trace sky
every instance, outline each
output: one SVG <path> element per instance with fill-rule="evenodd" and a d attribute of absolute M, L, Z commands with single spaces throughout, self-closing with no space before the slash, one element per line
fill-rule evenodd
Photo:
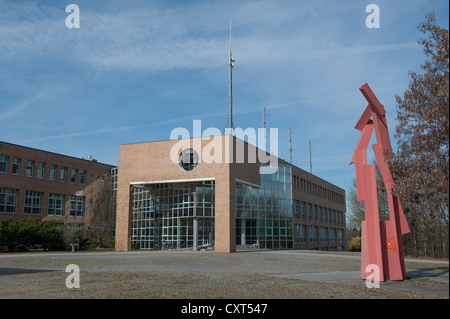
<path fill-rule="evenodd" d="M 267 128 L 278 128 L 278 157 L 289 161 L 289 126 L 292 130 L 293 164 L 305 170 L 310 171 L 309 141 L 311 141 L 312 173 L 348 191 L 355 176 L 354 165 L 348 165 L 360 133 L 354 127 L 368 103 L 358 89 L 367 82 L 385 107 L 392 145 L 395 151 L 396 95 L 403 96 L 409 85 L 408 71 L 418 71 L 427 58 L 417 41 L 425 36 L 416 28 L 434 9 L 438 25 L 449 29 L 448 0 L 393 1 L 377 0 L 364 1 L 348 0 L 216 1 L 72 0 L 68 1 L 54 0 L 38 1 L 0 0 L 0 141 L 12 143 L 77 157 L 92 156 L 100 162 L 117 165 L 120 144 L 169 139 L 172 130 L 178 127 L 187 128 L 193 135 L 193 120 L 201 120 L 202 130 L 211 127 L 224 130 L 228 121 L 228 72 L 230 21 L 232 26 L 232 52 L 236 61 L 233 71 L 233 121 L 235 128 L 262 128 L 264 105 L 267 113 Z M 77 4 L 80 11 L 80 28 L 66 28 L 66 18 L 72 13 L 65 10 L 68 4 Z M 368 4 L 379 5 L 380 28 L 367 28 Z"/>

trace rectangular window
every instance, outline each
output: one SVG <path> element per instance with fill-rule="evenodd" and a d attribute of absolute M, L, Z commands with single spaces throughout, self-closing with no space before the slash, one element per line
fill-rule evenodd
<path fill-rule="evenodd" d="M 54 194 L 50 193 L 49 195 L 48 208 L 48 215 L 51 216 L 64 216 L 64 195 L 62 194 Z"/>
<path fill-rule="evenodd" d="M 295 240 L 297 244 L 302 244 L 306 243 L 306 226 L 304 225 L 300 225 L 296 224 L 295 227 Z"/>
<path fill-rule="evenodd" d="M 51 165 L 50 170 L 50 180 L 55 181 L 56 181 L 57 170 L 57 166 L 55 165 Z"/>
<path fill-rule="evenodd" d="M 13 158 L 12 167 L 12 174 L 15 175 L 19 175 L 20 173 L 20 166 L 21 160 L 18 158 Z"/>
<path fill-rule="evenodd" d="M 16 207 L 18 190 L 14 189 L 0 188 L 0 213 L 16 213 Z"/>
<path fill-rule="evenodd" d="M 32 191 L 25 191 L 24 210 L 24 214 L 40 215 L 41 213 L 41 206 L 43 194 L 44 193 Z"/>
<path fill-rule="evenodd" d="M 308 226 L 308 235 L 309 243 L 317 243 L 317 226 Z"/>
<path fill-rule="evenodd" d="M 298 244 L 300 243 L 300 225 L 296 224 L 294 228 L 295 235 L 294 233 L 295 239 L 295 243 Z"/>
<path fill-rule="evenodd" d="M 338 242 L 341 243 L 343 242 L 343 231 L 342 229 L 338 229 L 337 232 Z"/>
<path fill-rule="evenodd" d="M 29 177 L 33 177 L 34 169 L 34 161 L 27 161 L 26 172 L 26 176 Z"/>
<path fill-rule="evenodd" d="M 312 220 L 312 204 L 308 203 L 308 219 L 311 220 Z"/>
<path fill-rule="evenodd" d="M 7 167 L 8 157 L 6 156 L 0 156 L 0 173 L 7 173 Z"/>
<path fill-rule="evenodd" d="M 306 203 L 302 201 L 301 204 L 301 217 L 302 219 L 306 219 Z"/>
<path fill-rule="evenodd" d="M 86 172 L 85 170 L 81 170 L 80 173 L 80 185 L 85 185 L 86 179 Z"/>
<path fill-rule="evenodd" d="M 38 165 L 38 171 L 37 175 L 38 179 L 44 179 L 45 175 L 45 163 L 43 163 L 39 162 Z"/>
<path fill-rule="evenodd" d="M 322 243 L 326 243 L 328 242 L 327 229 L 326 227 L 320 227 L 320 242 Z"/>
<path fill-rule="evenodd" d="M 299 217 L 300 204 L 298 200 L 294 200 L 294 216 L 297 220 Z"/>
<path fill-rule="evenodd" d="M 335 243 L 336 241 L 336 229 L 334 228 L 329 228 L 329 237 L 330 243 Z"/>
<path fill-rule="evenodd" d="M 317 215 L 317 205 L 313 205 L 313 216 L 315 221 L 316 221 L 318 220 Z"/>
<path fill-rule="evenodd" d="M 60 182 L 66 182 L 67 168 L 65 167 L 61 167 L 60 172 Z"/>
<path fill-rule="evenodd" d="M 70 199 L 70 213 L 69 213 L 71 217 L 83 217 L 84 209 L 84 197 L 75 196 L 71 196 Z"/>
<path fill-rule="evenodd" d="M 77 169 L 72 169 L 71 179 L 71 183 L 74 184 L 78 183 L 77 182 L 78 169 L 77 171 Z"/>

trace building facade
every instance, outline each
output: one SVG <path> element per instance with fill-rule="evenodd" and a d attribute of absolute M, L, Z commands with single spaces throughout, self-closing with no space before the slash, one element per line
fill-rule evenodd
<path fill-rule="evenodd" d="M 199 249 L 203 247 L 213 247 L 216 252 L 230 253 L 240 246 L 253 247 L 261 249 L 300 249 L 345 250 L 345 190 L 271 155 L 231 135 L 216 136 L 120 145 L 117 182 L 116 251 L 127 251 L 132 248 L 151 249 Z"/>
<path fill-rule="evenodd" d="M 32 218 L 42 220 L 50 220 L 63 224 L 68 224 L 74 229 L 84 230 L 88 228 L 99 201 L 103 201 L 104 194 L 110 191 L 110 177 L 113 166 L 97 162 L 91 158 L 85 159 L 77 158 L 12 144 L 0 141 L 0 218 L 16 217 L 20 219 Z"/>

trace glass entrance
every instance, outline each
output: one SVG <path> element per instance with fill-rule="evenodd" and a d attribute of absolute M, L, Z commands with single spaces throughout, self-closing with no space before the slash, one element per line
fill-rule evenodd
<path fill-rule="evenodd" d="M 202 181 L 204 182 L 180 183 L 166 183 L 146 185 L 138 185 L 133 187 L 132 233 L 131 239 L 132 247 L 142 249 L 180 249 L 193 248 L 195 237 L 197 241 L 197 247 L 214 246 L 214 181 Z M 198 234 L 193 233 L 195 228 Z"/>

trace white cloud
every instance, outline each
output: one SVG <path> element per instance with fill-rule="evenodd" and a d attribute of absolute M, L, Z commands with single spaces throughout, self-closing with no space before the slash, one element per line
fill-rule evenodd
<path fill-rule="evenodd" d="M 38 59 L 45 61 L 49 59 L 66 63 L 74 62 L 83 65 L 87 65 L 95 69 L 114 69 L 130 71 L 157 71 L 181 68 L 199 68 L 216 67 L 225 64 L 228 48 L 228 19 L 225 15 L 226 9 L 234 8 L 229 14 L 236 17 L 233 24 L 241 33 L 237 34 L 233 42 L 240 63 L 258 63 L 300 61 L 308 61 L 312 59 L 328 59 L 332 57 L 372 54 L 396 50 L 410 50 L 415 43 L 388 44 L 368 46 L 356 44 L 347 47 L 326 35 L 327 28 L 319 24 L 334 23 L 317 14 L 320 10 L 309 2 L 293 6 L 283 6 L 270 1 L 228 5 L 217 3 L 187 6 L 182 9 L 136 8 L 116 12 L 115 14 L 81 8 L 81 29 L 67 29 L 64 22 L 67 13 L 52 7 L 27 2 L 16 4 L 1 2 L 2 19 L 0 37 L 0 59 L 15 63 L 32 62 Z M 290 31 L 282 29 L 287 22 L 303 27 L 301 19 L 315 22 L 314 30 L 305 29 L 302 33 L 283 36 Z M 254 33 L 264 30 L 264 35 Z M 321 10 L 330 11 L 332 7 Z"/>

